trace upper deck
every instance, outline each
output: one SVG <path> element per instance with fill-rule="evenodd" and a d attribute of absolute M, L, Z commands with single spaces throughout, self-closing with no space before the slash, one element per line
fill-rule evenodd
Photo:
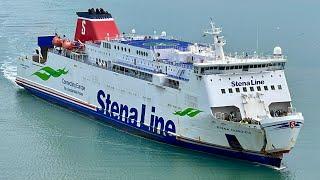
<path fill-rule="evenodd" d="M 187 51 L 189 46 L 193 44 L 192 43 L 178 40 L 174 39 L 157 38 L 153 38 L 150 36 L 146 36 L 141 39 L 125 40 L 121 41 L 121 43 L 136 47 L 138 47 L 151 50 L 154 49 L 176 49 L 182 51 Z"/>

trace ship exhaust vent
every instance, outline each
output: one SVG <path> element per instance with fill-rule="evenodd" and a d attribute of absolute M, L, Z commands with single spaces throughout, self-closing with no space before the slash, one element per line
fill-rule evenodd
<path fill-rule="evenodd" d="M 103 8 L 98 9 L 98 7 L 95 11 L 95 9 L 89 9 L 88 12 L 77 12 L 78 17 L 76 25 L 75 37 L 74 40 L 76 41 L 80 41 L 83 43 L 89 41 L 96 42 L 94 41 L 111 40 L 118 38 L 120 33 L 115 21 L 112 17 L 112 16 L 109 12 L 102 9 Z"/>

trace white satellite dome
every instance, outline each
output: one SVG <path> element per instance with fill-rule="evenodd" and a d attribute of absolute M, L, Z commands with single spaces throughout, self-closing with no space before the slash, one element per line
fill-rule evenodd
<path fill-rule="evenodd" d="M 132 29 L 131 32 L 132 34 L 136 34 L 136 30 L 134 29 Z"/>
<path fill-rule="evenodd" d="M 278 46 L 276 46 L 273 51 L 273 55 L 276 56 L 282 56 L 282 49 Z"/>
<path fill-rule="evenodd" d="M 167 35 L 167 34 L 164 30 L 161 34 L 161 37 L 166 37 Z"/>

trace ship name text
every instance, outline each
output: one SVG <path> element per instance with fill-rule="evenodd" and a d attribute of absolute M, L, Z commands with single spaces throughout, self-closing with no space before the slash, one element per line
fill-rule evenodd
<path fill-rule="evenodd" d="M 231 83 L 232 87 L 247 86 L 258 85 L 262 85 L 266 83 L 262 80 L 251 80 L 249 81 L 232 81 Z"/>
<path fill-rule="evenodd" d="M 171 135 L 176 133 L 176 128 L 174 123 L 171 119 L 166 121 L 163 117 L 156 115 L 156 108 L 151 106 L 151 114 L 149 124 L 145 124 L 146 112 L 147 106 L 143 103 L 140 110 L 134 107 L 130 107 L 127 105 L 116 102 L 111 100 L 110 94 L 106 94 L 103 90 L 99 90 L 97 94 L 97 100 L 100 107 L 97 107 L 96 111 L 101 114 L 110 118 L 114 120 L 121 121 L 126 124 L 152 133 L 161 135 L 167 137 L 174 137 Z"/>

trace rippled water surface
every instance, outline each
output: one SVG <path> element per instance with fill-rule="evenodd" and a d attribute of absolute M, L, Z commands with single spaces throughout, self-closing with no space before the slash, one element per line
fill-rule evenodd
<path fill-rule="evenodd" d="M 111 0 L 107 1 L 93 0 L 66 1 L 62 0 L 0 0 L 0 166 L 0 179 L 319 179 L 319 165 L 320 159 L 319 130 L 320 124 L 318 116 L 319 109 L 320 67 L 319 53 L 320 51 L 320 1 L 312 1 L 284 0 L 280 2 L 276 0 L 262 1 L 250 0 L 235 2 L 230 0 L 220 1 L 208 0 L 188 1 L 178 0 L 174 1 L 166 0 L 157 1 L 145 0 Z M 207 27 L 210 16 L 224 28 L 224 34 L 227 40 L 226 52 L 252 52 L 256 50 L 257 34 L 259 38 L 258 53 L 271 53 L 274 46 L 280 45 L 288 56 L 287 77 L 296 109 L 304 113 L 305 124 L 294 150 L 284 158 L 285 170 L 279 171 L 231 159 L 200 154 L 158 143 L 127 134 L 68 110 L 48 103 L 31 95 L 14 84 L 16 73 L 16 60 L 18 56 L 31 54 L 36 45 L 37 36 L 62 32 L 72 38 L 75 24 L 75 11 L 84 10 L 93 6 L 105 8 L 112 12 L 121 30 L 127 32 L 134 28 L 140 33 L 152 34 L 155 29 L 159 32 L 166 30 L 168 34 L 191 41 L 210 42 L 200 34 Z"/>

